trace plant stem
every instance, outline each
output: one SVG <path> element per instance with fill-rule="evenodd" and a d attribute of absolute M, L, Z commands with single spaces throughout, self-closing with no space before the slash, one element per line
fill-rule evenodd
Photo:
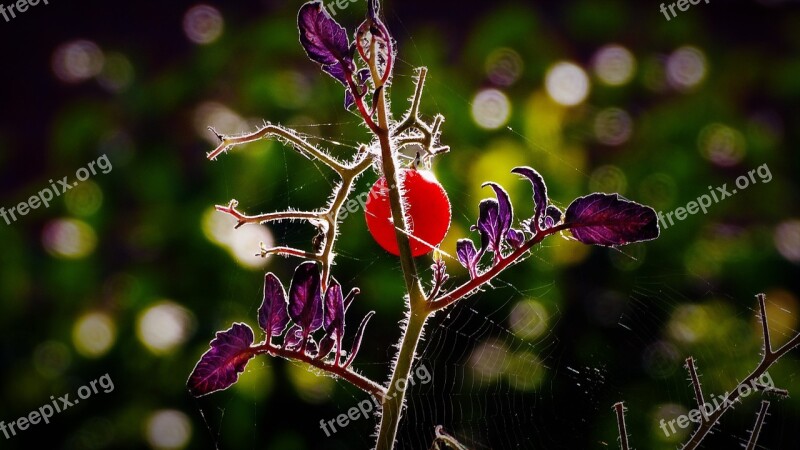
<path fill-rule="evenodd" d="M 411 249 L 402 198 L 402 188 L 398 182 L 397 167 L 392 140 L 386 101 L 386 91 L 383 84 L 388 77 L 384 77 L 375 87 L 379 93 L 376 106 L 378 119 L 378 129 L 376 133 L 381 147 L 381 163 L 383 175 L 387 181 L 393 223 L 400 254 L 400 260 L 405 284 L 409 297 L 409 313 L 408 322 L 405 328 L 387 392 L 382 404 L 382 413 L 376 450 L 389 450 L 393 448 L 405 398 L 405 391 L 398 388 L 399 380 L 408 379 L 418 344 L 428 317 L 426 302 Z M 377 73 L 374 43 L 370 63 L 373 74 Z"/>
<path fill-rule="evenodd" d="M 393 449 L 400 420 L 405 396 L 405 390 L 399 388 L 399 381 L 408 379 L 416 352 L 417 347 L 425 325 L 429 316 L 427 312 L 414 310 L 419 309 L 412 306 L 407 325 L 403 335 L 393 374 L 382 404 L 382 413 L 376 450 L 389 450 Z M 407 383 L 402 383 L 404 389 Z"/>
<path fill-rule="evenodd" d="M 331 377 L 344 379 L 354 386 L 371 395 L 380 401 L 384 399 L 386 391 L 382 386 L 358 373 L 348 367 L 344 367 L 309 356 L 303 352 L 290 351 L 280 347 L 276 347 L 269 343 L 265 343 L 253 348 L 254 354 L 269 354 L 273 356 L 281 357 L 291 361 L 301 361 L 323 371 Z"/>

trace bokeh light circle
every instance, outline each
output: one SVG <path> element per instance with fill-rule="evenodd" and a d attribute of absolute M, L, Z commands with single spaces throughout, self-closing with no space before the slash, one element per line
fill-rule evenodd
<path fill-rule="evenodd" d="M 705 79 L 707 71 L 707 61 L 705 56 L 702 51 L 694 47 L 687 46 L 675 50 L 669 57 L 666 64 L 667 80 L 673 88 L 683 91 L 691 89 L 698 85 Z"/>
<path fill-rule="evenodd" d="M 42 241 L 44 247 L 47 252 L 56 257 L 66 259 L 81 259 L 91 254 L 94 250 L 97 244 L 97 237 L 93 228 L 85 222 L 74 219 L 59 219 L 51 222 L 46 225 L 43 231 Z"/>
<path fill-rule="evenodd" d="M 159 450 L 178 450 L 186 447 L 189 442 L 192 432 L 192 427 L 189 418 L 182 412 L 175 410 L 160 410 L 152 414 L 148 419 L 145 426 L 145 438 L 152 448 Z"/>
<path fill-rule="evenodd" d="M 553 100 L 562 105 L 569 106 L 574 106 L 583 102 L 588 96 L 590 89 L 589 79 L 585 71 L 579 66 L 570 62 L 559 62 L 551 67 L 547 73 L 545 83 L 548 94 Z"/>
<path fill-rule="evenodd" d="M 524 64 L 521 56 L 515 50 L 508 48 L 498 48 L 491 52 L 486 60 L 486 72 L 490 81 L 497 86 L 506 87 L 513 85 L 521 77 L 524 68 Z"/>
<path fill-rule="evenodd" d="M 194 43 L 203 45 L 212 43 L 220 37 L 223 31 L 224 25 L 224 21 L 220 11 L 211 6 L 202 4 L 191 8 L 185 13 L 183 21 L 183 29 L 188 39 Z"/>
<path fill-rule="evenodd" d="M 511 112 L 511 106 L 510 101 L 504 93 L 496 89 L 486 89 L 478 93 L 475 97 L 472 103 L 472 116 L 476 123 L 482 128 L 492 130 L 497 129 L 503 126 L 508 122 Z"/>
<path fill-rule="evenodd" d="M 700 132 L 698 139 L 698 147 L 701 154 L 708 160 L 717 165 L 724 167 L 729 167 L 738 164 L 744 157 L 746 153 L 746 141 L 742 133 L 735 129 L 719 123 L 715 123 L 707 126 Z"/>
<path fill-rule="evenodd" d="M 77 320 L 73 326 L 72 335 L 73 343 L 78 353 L 89 358 L 96 358 L 105 355 L 114 343 L 116 338 L 116 326 L 113 320 L 108 314 L 100 312 L 92 312 L 84 315 Z"/>
<path fill-rule="evenodd" d="M 104 54 L 97 44 L 88 40 L 77 40 L 63 44 L 56 49 L 51 59 L 51 63 L 52 69 L 57 78 L 66 83 L 76 83 L 84 81 L 93 77 L 99 73 L 103 69 L 104 63 Z"/>
<path fill-rule="evenodd" d="M 605 108 L 596 115 L 594 122 L 594 130 L 597 140 L 603 144 L 610 146 L 617 146 L 623 144 L 628 141 L 633 131 L 633 121 L 629 114 L 624 110 L 619 108 Z"/>
<path fill-rule="evenodd" d="M 800 263 L 800 220 L 791 220 L 782 223 L 777 226 L 774 233 L 774 243 L 776 248 L 783 257 L 789 261 L 795 263 Z"/>
<path fill-rule="evenodd" d="M 599 49 L 595 54 L 593 58 L 593 70 L 600 81 L 609 86 L 620 86 L 626 84 L 633 78 L 636 68 L 636 61 L 634 56 L 627 48 L 617 45 L 608 45 Z"/>
<path fill-rule="evenodd" d="M 153 353 L 158 355 L 170 353 L 186 341 L 194 328 L 194 320 L 191 313 L 185 308 L 173 302 L 163 301 L 144 310 L 139 316 L 137 322 L 137 335 L 140 341 Z"/>

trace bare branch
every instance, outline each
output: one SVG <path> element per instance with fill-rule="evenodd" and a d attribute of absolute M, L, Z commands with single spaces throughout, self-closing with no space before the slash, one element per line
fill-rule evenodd
<path fill-rule="evenodd" d="M 625 420 L 625 408 L 623 402 L 619 402 L 613 405 L 614 410 L 615 409 L 618 427 L 618 431 L 620 440 L 620 446 L 621 450 L 630 450 Z"/>
<path fill-rule="evenodd" d="M 772 354 L 772 349 L 769 330 L 768 325 L 768 321 L 765 302 L 766 302 L 766 298 L 765 294 L 761 293 L 756 295 L 759 303 L 760 313 L 760 317 L 762 325 L 764 350 L 766 356 Z"/>
<path fill-rule="evenodd" d="M 693 356 L 686 359 L 686 366 L 688 371 L 690 375 L 690 379 L 693 386 L 696 400 L 698 407 L 702 409 L 705 402 L 701 386 L 697 372 Z"/>
<path fill-rule="evenodd" d="M 680 449 L 685 450 L 695 450 L 707 436 L 713 427 L 720 419 L 739 399 L 744 388 L 752 388 L 759 389 L 767 393 L 772 393 L 782 396 L 788 396 L 788 391 L 784 389 L 766 387 L 758 382 L 759 378 L 766 373 L 768 369 L 789 351 L 800 345 L 800 332 L 788 342 L 777 350 L 772 352 L 771 347 L 765 303 L 766 299 L 765 294 L 757 294 L 765 349 L 760 364 L 727 395 L 723 401 L 721 406 L 708 416 L 703 415 L 703 420 L 698 428 L 694 432 L 687 443 Z"/>
<path fill-rule="evenodd" d="M 325 152 L 308 142 L 297 134 L 294 130 L 278 125 L 273 125 L 269 124 L 252 133 L 242 135 L 236 137 L 226 136 L 217 132 L 212 128 L 209 129 L 220 138 L 220 143 L 218 147 L 207 155 L 207 159 L 215 160 L 220 154 L 229 150 L 235 146 L 256 141 L 269 136 L 276 136 L 281 139 L 290 143 L 301 153 L 308 157 L 312 157 L 317 159 L 338 173 L 346 170 L 346 166 L 333 158 Z"/>
<path fill-rule="evenodd" d="M 284 246 L 281 247 L 265 248 L 262 242 L 262 246 L 260 252 L 257 256 L 265 257 L 270 255 L 274 255 L 290 257 L 296 257 L 321 261 L 321 255 L 298 249 Z"/>
<path fill-rule="evenodd" d="M 218 211 L 229 214 L 239 221 L 235 228 L 238 228 L 245 224 L 252 223 L 261 223 L 282 221 L 291 220 L 324 220 L 324 214 L 316 212 L 292 211 L 288 211 L 262 214 L 253 216 L 246 215 L 237 210 L 238 202 L 232 199 L 228 206 L 216 205 L 215 208 Z"/>
<path fill-rule="evenodd" d="M 756 422 L 752 431 L 747 445 L 746 450 L 754 450 L 756 445 L 770 405 L 770 401 L 763 400 L 761 404 L 760 410 L 757 416 Z"/>
<path fill-rule="evenodd" d="M 789 397 L 789 391 L 785 389 L 778 388 L 767 386 L 763 384 L 759 383 L 753 383 L 754 387 L 766 394 L 770 394 L 775 395 L 779 397 L 785 398 Z"/>

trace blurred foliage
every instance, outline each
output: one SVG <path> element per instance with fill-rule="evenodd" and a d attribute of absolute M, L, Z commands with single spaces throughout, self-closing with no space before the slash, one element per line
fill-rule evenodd
<path fill-rule="evenodd" d="M 475 448 L 614 448 L 617 437 L 611 404 L 625 399 L 632 442 L 638 448 L 674 448 L 678 441 L 663 436 L 657 422 L 694 405 L 682 361 L 697 358 L 706 392 L 720 395 L 755 366 L 760 346 L 753 294 L 767 292 L 776 344 L 797 330 L 800 250 L 797 133 L 800 74 L 797 6 L 777 1 L 700 4 L 667 22 L 652 3 L 576 0 L 557 3 L 514 1 L 469 5 L 451 2 L 388 2 L 385 14 L 398 42 L 401 61 L 392 88 L 394 115 L 404 112 L 417 65 L 429 67 L 422 112 L 446 115 L 443 140 L 453 151 L 433 163 L 452 200 L 454 223 L 442 249 L 453 255 L 456 240 L 468 234 L 489 179 L 508 188 L 519 218 L 532 214 L 529 186 L 508 172 L 514 165 L 531 165 L 545 175 L 553 201 L 561 207 L 592 190 L 615 191 L 667 213 L 766 163 L 772 177 L 663 230 L 659 240 L 618 250 L 587 247 L 554 237 L 485 291 L 455 308 L 472 312 L 436 317 L 422 355 L 443 392 L 414 386 L 400 448 L 427 448 L 438 423 Z M 0 368 L 0 419 L 7 423 L 107 373 L 116 385 L 113 393 L 101 393 L 3 442 L 3 448 L 55 447 L 69 449 L 132 448 L 368 448 L 375 420 L 362 420 L 326 439 L 317 421 L 336 417 L 363 398 L 357 391 L 281 360 L 256 359 L 234 389 L 198 400 L 189 399 L 184 380 L 214 334 L 236 320 L 254 325 L 265 269 L 288 281 L 296 260 L 252 258 L 262 240 L 308 248 L 314 230 L 295 224 L 238 229 L 211 209 L 235 197 L 248 213 L 323 206 L 333 179 L 326 169 L 273 142 L 250 144 L 209 163 L 203 156 L 216 145 L 208 124 L 227 134 L 253 129 L 265 120 L 292 126 L 344 159 L 370 137 L 355 115 L 342 109 L 342 89 L 307 60 L 298 44 L 295 16 L 300 3 L 264 0 L 215 5 L 210 11 L 187 2 L 130 4 L 93 3 L 91 22 L 78 8 L 63 3 L 35 8 L 0 26 L 5 61 L 0 136 L 0 207 L 10 208 L 105 154 L 114 168 L 8 225 L 0 221 Z M 385 380 L 403 310 L 399 264 L 369 239 L 363 219 L 356 213 L 343 223 L 335 275 L 346 288 L 361 287 L 353 318 L 377 309 L 356 367 L 375 379 Z M 800 401 L 794 397 L 774 403 L 760 442 L 767 448 L 788 448 L 790 426 L 800 418 Z M 745 440 L 759 402 L 750 398 L 725 417 L 710 449 Z M 778 386 L 798 391 L 798 357 L 792 354 L 769 371 Z M 336 15 L 351 31 L 362 15 L 363 2 L 356 2 Z M 363 192 L 378 176 L 373 171 L 359 180 L 356 192 Z M 459 279 L 466 271 L 449 259 L 450 274 Z M 564 61 L 578 70 L 560 74 L 554 69 Z"/>

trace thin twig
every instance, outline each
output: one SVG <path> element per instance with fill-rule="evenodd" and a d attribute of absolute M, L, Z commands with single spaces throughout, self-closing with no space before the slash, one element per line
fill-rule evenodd
<path fill-rule="evenodd" d="M 317 254 L 294 248 L 284 246 L 268 248 L 263 247 L 263 242 L 262 247 L 257 256 L 265 257 L 269 255 L 288 256 L 316 260 L 321 260 L 321 255 Z"/>
<path fill-rule="evenodd" d="M 618 427 L 618 432 L 620 440 L 620 446 L 621 450 L 630 450 L 629 445 L 627 432 L 625 420 L 625 408 L 623 402 L 619 402 L 613 405 L 614 410 L 615 408 Z"/>
<path fill-rule="evenodd" d="M 346 166 L 333 158 L 325 152 L 314 146 L 298 135 L 296 131 L 282 126 L 269 124 L 252 133 L 234 137 L 223 135 L 217 132 L 212 128 L 208 128 L 220 138 L 220 143 L 218 147 L 207 155 L 208 160 L 215 160 L 219 155 L 235 146 L 259 140 L 268 136 L 275 136 L 289 142 L 299 151 L 303 154 L 309 157 L 314 157 L 335 171 L 339 173 L 346 170 Z"/>
<path fill-rule="evenodd" d="M 691 436 L 688 442 L 680 450 L 695 450 L 707 436 L 713 427 L 720 419 L 741 397 L 741 390 L 746 387 L 754 386 L 758 379 L 766 373 L 768 369 L 790 351 L 800 344 L 800 332 L 789 341 L 777 350 L 772 351 L 769 336 L 768 319 L 765 306 L 766 297 L 763 293 L 755 296 L 759 303 L 759 307 L 765 350 L 761 361 L 757 367 L 725 397 L 721 406 L 708 416 L 703 415 L 703 420 L 700 425 Z M 775 389 L 776 392 L 789 394 L 785 389 Z"/>
<path fill-rule="evenodd" d="M 766 297 L 764 293 L 761 293 L 756 296 L 758 300 L 760 310 L 760 314 L 762 325 L 764 351 L 767 356 L 772 353 L 772 349 L 770 335 L 767 318 L 766 307 Z"/>
<path fill-rule="evenodd" d="M 754 450 L 756 445 L 763 425 L 770 405 L 770 401 L 762 400 L 761 407 L 758 413 L 755 425 L 751 433 L 750 438 L 747 445 L 746 450 Z"/>
<path fill-rule="evenodd" d="M 216 210 L 230 215 L 237 219 L 238 222 L 235 228 L 238 228 L 245 224 L 252 223 L 262 223 L 283 221 L 290 220 L 320 220 L 324 218 L 323 213 L 300 211 L 289 211 L 261 214 L 252 216 L 246 215 L 237 210 L 238 202 L 233 200 L 226 206 L 218 205 L 214 206 Z"/>
<path fill-rule="evenodd" d="M 698 406 L 701 410 L 705 404 L 704 396 L 703 395 L 701 386 L 697 372 L 693 356 L 686 359 L 686 366 L 688 370 L 690 375 L 690 379 L 693 386 L 696 400 Z"/>

